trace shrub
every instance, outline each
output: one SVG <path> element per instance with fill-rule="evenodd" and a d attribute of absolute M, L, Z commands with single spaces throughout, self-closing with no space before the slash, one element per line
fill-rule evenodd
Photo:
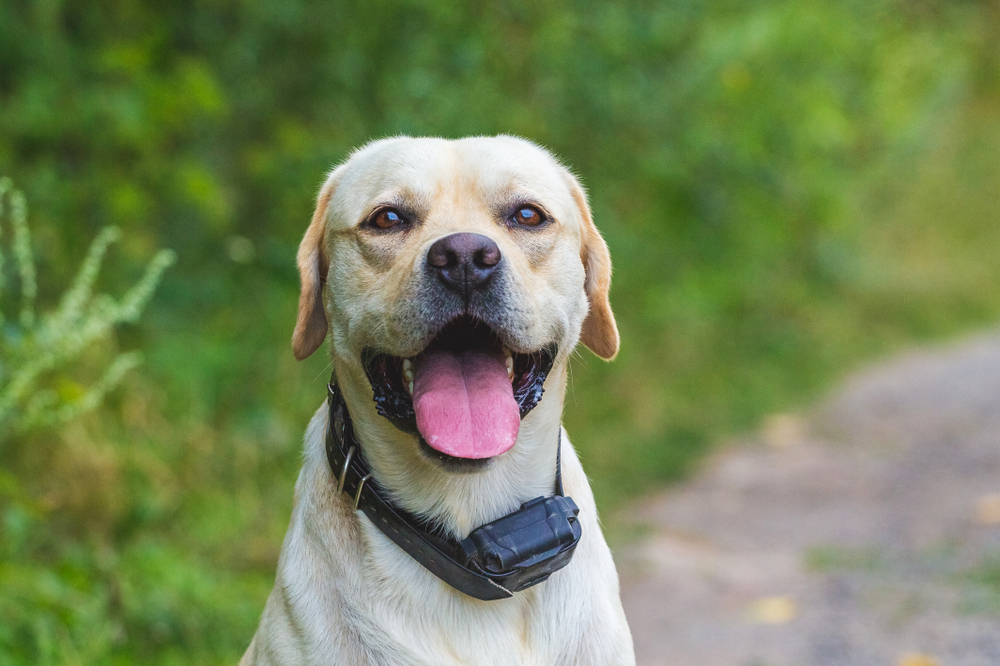
<path fill-rule="evenodd" d="M 33 429 L 61 424 L 98 405 L 106 393 L 117 385 L 127 371 L 140 363 L 142 357 L 137 351 L 118 354 L 95 384 L 86 388 L 64 377 L 46 383 L 47 375 L 57 369 L 63 369 L 77 361 L 94 343 L 111 335 L 116 325 L 136 322 L 166 268 L 176 260 L 173 251 L 162 250 L 150 261 L 142 278 L 119 301 L 105 294 L 93 295 L 93 287 L 108 246 L 121 236 L 117 227 L 105 227 L 93 241 L 78 273 L 54 310 L 41 316 L 36 315 L 36 271 L 27 221 L 27 207 L 23 193 L 13 189 L 11 179 L 0 177 L 0 225 L 7 217 L 12 233 L 10 252 L 19 282 L 20 307 L 16 317 L 4 312 L 4 304 L 9 310 L 14 299 L 6 297 L 9 290 L 5 276 L 7 259 L 0 245 L 0 435 L 20 434 Z"/>

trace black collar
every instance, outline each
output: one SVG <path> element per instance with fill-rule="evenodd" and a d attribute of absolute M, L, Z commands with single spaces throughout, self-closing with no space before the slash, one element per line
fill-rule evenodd
<path fill-rule="evenodd" d="M 469 537 L 460 541 L 388 501 L 363 458 L 344 399 L 334 381 L 329 384 L 329 420 L 326 437 L 326 452 L 331 469 L 338 484 L 338 495 L 345 492 L 351 499 L 355 510 L 359 509 L 390 539 L 432 573 L 459 591 L 482 600 L 508 599 L 516 592 L 543 581 L 553 572 L 568 564 L 581 535 L 581 527 L 576 515 L 580 512 L 572 499 L 562 495 L 561 467 L 557 445 L 555 494 L 551 497 L 539 497 L 523 504 L 519 510 L 473 530 Z"/>

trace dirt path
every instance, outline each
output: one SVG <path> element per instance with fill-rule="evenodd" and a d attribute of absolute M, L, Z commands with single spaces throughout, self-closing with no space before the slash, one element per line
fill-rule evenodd
<path fill-rule="evenodd" d="M 940 350 L 909 354 L 853 378 L 831 399 L 806 417 L 773 417 L 756 439 L 726 449 L 689 483 L 637 503 L 629 515 L 647 536 L 617 552 L 626 607 L 642 666 L 1000 666 L 1000 335 L 991 335 Z"/>

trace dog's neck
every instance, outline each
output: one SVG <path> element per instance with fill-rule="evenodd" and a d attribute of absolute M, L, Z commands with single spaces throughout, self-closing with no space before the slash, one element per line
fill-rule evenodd
<path fill-rule="evenodd" d="M 483 469 L 467 473 L 446 470 L 419 450 L 418 437 L 400 431 L 376 411 L 370 388 L 362 373 L 358 381 L 351 381 L 358 374 L 335 363 L 335 369 L 364 457 L 380 487 L 387 491 L 393 501 L 408 511 L 438 524 L 459 538 L 464 538 L 475 528 L 516 510 L 522 503 L 539 496 L 551 494 L 555 479 L 557 450 L 566 380 L 566 362 L 560 358 L 546 379 L 544 398 L 522 421 L 516 444 L 511 450 L 493 460 Z"/>

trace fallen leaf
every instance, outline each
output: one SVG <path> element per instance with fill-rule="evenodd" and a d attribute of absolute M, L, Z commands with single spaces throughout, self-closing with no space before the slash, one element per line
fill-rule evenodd
<path fill-rule="evenodd" d="M 897 662 L 897 666 L 940 666 L 940 662 L 934 657 L 930 655 L 918 653 L 910 653 L 905 655 Z"/>
<path fill-rule="evenodd" d="M 766 597 L 758 599 L 750 606 L 749 613 L 752 620 L 761 624 L 787 624 L 796 618 L 798 614 L 797 604 L 790 597 L 782 596 Z"/>
<path fill-rule="evenodd" d="M 1000 524 L 1000 493 L 988 493 L 979 497 L 976 504 L 976 518 L 979 523 L 983 525 L 996 525 Z"/>
<path fill-rule="evenodd" d="M 801 443 L 806 437 L 806 428 L 802 418 L 789 414 L 774 414 L 767 418 L 762 429 L 762 435 L 765 442 L 770 446 L 777 448 L 786 448 Z"/>

